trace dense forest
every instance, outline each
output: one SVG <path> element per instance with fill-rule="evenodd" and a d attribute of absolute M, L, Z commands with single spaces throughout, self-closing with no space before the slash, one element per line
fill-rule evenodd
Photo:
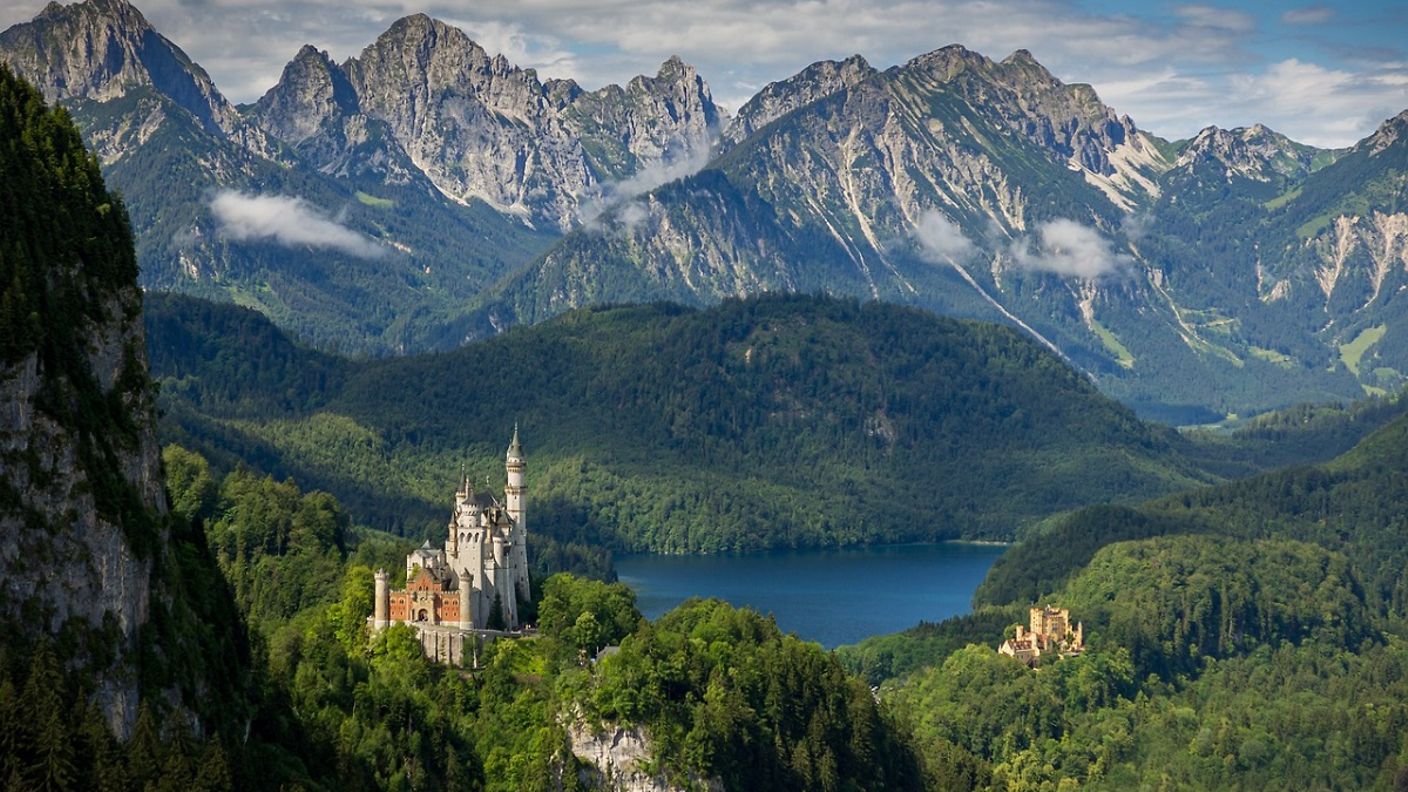
<path fill-rule="evenodd" d="M 736 779 L 744 770 L 732 753 L 735 723 L 757 742 L 747 758 L 767 769 L 759 789 L 914 788 L 926 771 L 913 747 L 866 689 L 817 646 L 783 636 L 772 622 L 716 602 L 691 602 L 655 626 L 642 621 L 630 590 L 619 584 L 547 573 L 570 563 L 609 575 L 609 561 L 567 541 L 532 548 L 541 583 L 537 635 L 489 644 L 474 670 L 431 665 L 408 627 L 368 634 L 374 567 L 400 568 L 408 542 L 358 526 L 336 498 L 237 464 L 216 470 L 194 450 L 154 444 L 153 388 L 145 364 L 132 242 L 121 204 L 106 187 L 68 118 L 0 66 L 0 158 L 6 233 L 0 251 L 4 344 L 0 375 L 7 406 L 0 423 L 0 716 L 0 782 L 6 790 L 469 790 L 581 789 L 600 777 L 572 751 L 569 732 L 588 740 L 613 728 L 634 731 L 649 745 L 647 772 L 669 781 Z M 591 662 L 606 645 L 620 645 L 619 655 Z M 136 693 L 124 699 L 111 677 Z M 291 377 L 320 373 L 294 366 Z"/>
<path fill-rule="evenodd" d="M 0 781 L 6 790 L 576 790 L 607 783 L 592 746 L 640 744 L 639 771 L 660 785 L 760 790 L 1408 789 L 1408 419 L 1394 401 L 1268 415 L 1231 434 L 1187 437 L 1141 423 L 1052 356 L 1006 329 L 936 319 L 913 311 L 818 298 L 755 298 L 700 312 L 663 305 L 586 310 L 452 354 L 358 363 L 300 350 L 248 312 L 162 297 L 149 321 L 169 438 L 158 464 L 151 433 L 153 388 L 138 343 L 119 344 L 100 372 L 90 356 L 138 318 L 142 303 L 121 203 L 110 194 L 68 119 L 0 66 L 0 159 L 7 242 L 0 246 L 0 384 L 34 386 L 4 428 L 0 610 Z M 779 630 L 770 618 L 717 601 L 691 600 L 653 623 L 642 618 L 630 588 L 611 580 L 609 548 L 701 550 L 989 534 L 1016 523 L 1027 532 L 992 569 L 972 614 L 830 653 Z M 430 664 L 407 626 L 369 633 L 374 569 L 392 569 L 400 586 L 410 539 L 363 525 L 381 514 L 384 528 L 437 524 L 444 481 L 468 455 L 476 475 L 497 475 L 498 431 L 517 420 L 544 428 L 535 475 L 534 634 L 487 644 L 469 669 Z M 151 595 L 130 642 L 111 611 L 96 624 L 54 617 L 55 606 L 15 583 L 38 570 L 80 570 L 128 556 L 141 560 Z M 1033 669 L 992 649 L 1034 601 L 1066 606 L 1087 630 L 1083 654 L 1042 657 Z M 120 740 L 104 675 L 130 676 L 141 697 Z M 1293 459 L 1302 466 L 1170 494 L 1171 489 Z M 134 484 L 149 443 L 152 476 Z M 1125 503 L 1076 507 L 1116 492 Z M 70 553 L 73 534 L 93 542 Z"/>
<path fill-rule="evenodd" d="M 149 301 L 147 322 L 154 375 L 161 381 L 164 438 L 202 452 L 222 471 L 241 463 L 335 493 L 359 521 L 415 537 L 442 521 L 454 479 L 465 462 L 477 480 L 500 481 L 503 446 L 515 421 L 522 426 L 530 457 L 534 529 L 565 542 L 623 550 L 710 551 L 980 537 L 1011 538 L 1013 529 L 1056 511 L 1113 498 L 1130 502 L 1211 479 L 1180 450 L 1187 443 L 1171 430 L 1142 423 L 1050 353 L 1008 328 L 938 318 L 913 309 L 816 297 L 758 297 L 703 311 L 665 305 L 587 309 L 450 353 L 373 362 L 352 362 L 298 349 L 252 311 L 158 295 Z"/>
<path fill-rule="evenodd" d="M 953 788 L 1065 789 L 1073 782 L 1089 788 L 1282 789 L 1290 778 L 1305 789 L 1403 789 L 1408 783 L 1408 645 L 1404 639 L 1404 553 L 1408 419 L 1400 415 L 1333 460 L 1170 496 L 1133 507 L 1094 506 L 1051 521 L 999 558 L 978 593 L 975 614 L 872 639 L 836 652 L 846 666 L 875 682 L 926 751 L 975 769 Z M 1035 602 L 1057 603 L 1086 625 L 1087 651 L 1076 658 L 1045 658 L 1036 672 L 991 650 L 1002 636 L 1001 623 L 1025 623 L 1025 607 Z M 1382 415 L 1386 405 L 1377 403 L 1345 411 L 1312 411 L 1334 428 L 1348 415 Z M 1247 428 L 1248 432 L 1285 431 L 1287 421 L 1276 417 Z"/>

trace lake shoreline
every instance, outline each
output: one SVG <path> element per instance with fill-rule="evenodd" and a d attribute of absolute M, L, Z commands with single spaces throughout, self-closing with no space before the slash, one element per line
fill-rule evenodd
<path fill-rule="evenodd" d="M 899 632 L 923 621 L 935 622 L 971 612 L 972 595 L 1007 545 L 993 542 L 948 541 L 803 550 L 782 550 L 702 555 L 635 554 L 617 558 L 618 579 L 634 589 L 640 611 L 655 620 L 691 597 L 713 597 L 775 617 L 780 628 L 830 649 L 876 635 Z"/>

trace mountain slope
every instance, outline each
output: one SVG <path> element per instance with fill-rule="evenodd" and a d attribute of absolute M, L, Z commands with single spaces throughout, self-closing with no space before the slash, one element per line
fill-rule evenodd
<path fill-rule="evenodd" d="M 1260 129 L 1230 133 L 1214 130 L 1180 146 L 1165 145 L 1104 106 L 1088 86 L 1061 84 L 1023 50 L 1000 62 L 952 45 L 880 74 L 858 59 L 819 63 L 760 92 L 727 129 L 720 155 L 703 172 L 616 208 L 597 225 L 573 232 L 486 299 L 471 335 L 594 302 L 664 298 L 695 304 L 766 290 L 823 291 L 905 302 L 948 314 L 998 320 L 1019 326 L 1098 378 L 1103 388 L 1148 412 L 1178 420 L 1218 417 L 1223 412 L 1352 395 L 1358 387 L 1346 370 L 1325 370 L 1325 345 L 1233 296 L 1255 293 L 1259 280 L 1234 247 L 1249 237 L 1235 221 L 1261 222 L 1266 202 L 1334 157 Z M 1212 188 L 1232 176 L 1257 190 Z M 1239 200 L 1246 210 L 1224 211 Z"/>
<path fill-rule="evenodd" d="M 67 6 L 51 4 L 37 18 L 0 33 L 0 57 L 64 102 L 100 156 L 108 180 L 125 195 L 132 213 L 144 286 L 190 292 L 255 307 L 307 341 L 356 353 L 380 353 L 453 346 L 464 340 L 454 324 L 474 296 L 545 247 L 563 224 L 575 222 L 592 206 L 608 202 L 615 182 L 707 149 L 719 119 L 703 79 L 676 59 L 665 64 L 657 76 L 590 93 L 567 81 L 539 82 L 534 74 L 490 57 L 460 31 L 422 16 L 400 20 L 361 56 L 340 66 L 309 46 L 299 52 L 269 95 L 249 109 L 234 108 L 219 94 L 207 74 L 124 0 L 92 0 Z"/>
<path fill-rule="evenodd" d="M 1104 105 L 1088 85 L 1061 83 L 1022 49 L 999 62 L 952 44 L 882 72 L 859 58 L 821 62 L 763 89 L 727 123 L 696 70 L 673 58 L 651 75 L 594 91 L 515 67 L 442 22 L 418 14 L 399 20 L 355 57 L 339 65 L 313 47 L 300 49 L 270 92 L 250 108 L 230 108 L 197 66 L 121 0 L 48 7 L 36 20 L 0 34 L 0 55 L 65 98 L 132 208 L 146 285 L 234 301 L 260 310 L 303 340 L 348 352 L 380 354 L 448 348 L 593 303 L 666 299 L 696 305 L 766 291 L 817 291 L 917 305 L 942 314 L 1008 322 L 1063 356 L 1141 414 L 1176 423 L 1201 423 L 1301 402 L 1340 400 L 1399 388 L 1408 374 L 1399 291 L 1405 283 L 1401 116 L 1350 151 L 1315 150 L 1260 126 L 1204 130 L 1191 140 L 1168 144 Z"/>
<path fill-rule="evenodd" d="M 165 435 L 226 465 L 237 459 L 335 492 L 359 519 L 413 533 L 442 520 L 443 499 L 460 465 L 468 461 L 475 476 L 493 474 L 506 430 L 517 420 L 531 448 L 536 527 L 569 536 L 586 529 L 614 548 L 693 551 L 966 537 L 1011 537 L 1013 526 L 1079 503 L 1163 492 L 1203 477 L 1181 458 L 1177 435 L 1142 424 L 1050 354 L 1006 328 L 940 319 L 907 308 L 802 297 L 771 297 L 729 302 L 704 312 L 664 306 L 587 310 L 445 354 L 352 365 L 292 350 L 249 315 L 182 300 L 154 300 L 149 320 L 153 360 L 162 383 Z M 255 384 L 235 373 L 245 371 L 289 372 Z"/>
<path fill-rule="evenodd" d="M 1313 543 L 1349 557 L 1367 600 L 1378 613 L 1401 618 L 1408 606 L 1408 552 L 1401 539 L 1408 526 L 1402 504 L 1408 501 L 1407 478 L 1408 416 L 1400 416 L 1333 460 L 1317 466 L 1296 467 L 1152 501 L 1134 508 L 1104 507 L 1078 511 L 1054 524 L 1049 532 L 1036 534 L 999 559 L 975 597 L 978 602 L 1010 602 L 1035 598 L 1058 588 L 1066 577 L 1086 564 L 1098 548 L 1115 542 L 1170 534 L 1203 533 L 1243 538 L 1278 537 Z"/>
<path fill-rule="evenodd" d="M 41 703 L 27 686 L 21 698 L 33 720 L 4 743 L 6 755 L 30 739 L 50 764 L 31 789 L 54 783 L 70 762 L 95 763 L 108 731 L 125 740 L 138 727 L 140 712 L 150 708 L 173 729 L 242 730 L 254 708 L 247 643 L 236 615 L 197 530 L 169 515 L 155 433 L 154 391 L 148 377 L 136 259 L 123 205 L 105 186 L 96 165 L 65 113 L 47 108 L 38 92 L 0 65 L 0 169 L 6 188 L 0 198 L 0 230 L 7 242 L 0 259 L 0 454 L 0 628 L 5 638 L 0 677 L 14 679 L 32 659 L 38 668 L 56 666 Z M 85 758 L 53 743 L 52 724 L 80 722 L 92 707 L 98 731 L 84 731 Z M 15 688 L 8 688 L 5 707 L 14 705 Z"/>

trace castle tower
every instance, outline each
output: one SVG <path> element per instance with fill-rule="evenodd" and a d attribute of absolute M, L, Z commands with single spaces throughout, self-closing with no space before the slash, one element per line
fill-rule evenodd
<path fill-rule="evenodd" d="M 374 616 L 373 627 L 375 631 L 379 632 L 385 629 L 389 624 L 389 597 L 388 574 L 384 569 L 380 569 L 375 573 Z"/>
<path fill-rule="evenodd" d="M 506 456 L 507 484 L 505 490 L 506 510 L 513 521 L 512 556 L 508 561 L 509 577 L 518 599 L 530 601 L 531 595 L 526 554 L 527 535 L 524 502 L 526 491 L 524 476 L 525 461 L 519 437 L 518 427 L 515 422 L 514 432 Z"/>
<path fill-rule="evenodd" d="M 473 629 L 472 602 L 472 581 L 468 573 L 460 573 L 459 578 L 458 595 L 459 599 L 460 615 L 459 625 L 460 629 Z"/>

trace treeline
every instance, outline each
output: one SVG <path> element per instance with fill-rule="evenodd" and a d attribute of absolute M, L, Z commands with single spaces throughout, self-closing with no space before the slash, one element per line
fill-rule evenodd
<path fill-rule="evenodd" d="M 0 773 L 6 791 L 83 789 L 113 792 L 152 790 L 156 792 L 228 792 L 235 789 L 230 757 L 218 735 L 202 740 L 194 737 L 192 723 L 169 722 L 163 730 L 149 705 L 141 705 L 130 738 L 124 745 L 113 738 L 108 721 L 95 702 L 85 700 L 83 680 L 72 679 L 51 643 L 42 640 L 29 655 L 26 663 L 16 663 L 12 655 L 0 653 L 0 718 L 5 725 L 0 741 Z"/>
<path fill-rule="evenodd" d="M 217 482 L 202 457 L 172 446 L 164 454 L 173 509 L 203 527 L 211 549 L 254 638 L 259 697 L 250 725 L 253 745 L 238 752 L 235 788 L 271 788 L 290 783 L 339 789 L 578 789 L 593 773 L 570 753 L 567 726 L 587 714 L 593 724 L 641 728 L 655 751 L 650 765 L 666 777 L 744 779 L 752 789 L 912 789 L 923 777 L 920 761 L 904 734 L 879 709 L 865 687 L 818 647 L 781 634 L 772 622 L 714 601 L 681 608 L 653 626 L 642 618 L 629 587 L 559 574 L 542 579 L 532 615 L 540 627 L 539 637 L 493 643 L 476 650 L 480 668 L 472 672 L 431 664 L 411 629 L 397 626 L 371 637 L 365 623 L 372 610 L 373 568 L 383 565 L 399 578 L 408 544 L 355 531 L 332 496 L 237 469 Z M 601 649 L 619 644 L 620 653 L 592 662 Z M 748 774 L 761 763 L 768 775 Z"/>
<path fill-rule="evenodd" d="M 975 596 L 982 603 L 1032 601 L 1059 588 L 1066 579 L 1090 562 L 1097 549 L 1112 542 L 1170 534 L 1209 533 L 1245 538 L 1282 537 L 1309 542 L 1343 553 L 1351 562 L 1374 612 L 1401 619 L 1408 613 L 1408 549 L 1402 540 L 1408 521 L 1404 506 L 1408 501 L 1408 418 L 1401 417 L 1374 433 L 1349 452 L 1322 466 L 1290 469 L 1168 497 L 1133 508 L 1103 507 L 1081 510 L 1057 521 L 1050 530 L 1016 546 L 998 560 Z"/>
<path fill-rule="evenodd" d="M 1331 462 L 1183 493 L 1138 506 L 1079 509 L 1010 549 L 995 565 L 976 598 L 982 604 L 974 615 L 864 642 L 839 653 L 852 667 L 883 682 L 882 693 L 925 751 L 967 771 L 950 779 L 954 789 L 1046 790 L 1067 788 L 1124 789 L 1150 784 L 1176 789 L 1276 789 L 1293 779 L 1299 789 L 1400 789 L 1408 782 L 1408 647 L 1401 638 L 1405 478 L 1408 462 L 1408 421 L 1400 416 Z M 1085 626 L 1086 652 L 1078 657 L 1041 656 L 1036 672 L 994 651 L 1003 634 L 995 623 L 1002 614 L 1025 624 L 1027 606 L 1042 601 L 1065 607 Z"/>
<path fill-rule="evenodd" d="M 1156 779 L 1174 789 L 1270 789 L 1292 777 L 1309 788 L 1389 788 L 1408 777 L 1407 730 L 1408 653 L 1400 639 L 1382 634 L 1345 557 L 1309 544 L 1280 540 L 1248 541 L 1209 535 L 1186 535 L 1116 543 L 1107 546 L 1050 598 L 1086 626 L 1086 652 L 1076 657 L 1041 656 L 1037 672 L 994 651 L 1001 631 L 958 650 L 946 646 L 939 662 L 886 685 L 886 697 L 926 749 L 974 771 L 954 789 L 1056 790 L 1073 783 L 1094 788 L 1125 789 Z"/>
<path fill-rule="evenodd" d="M 338 495 L 359 521 L 416 537 L 439 521 L 458 469 L 467 461 L 476 480 L 501 481 L 502 448 L 515 421 L 524 428 L 536 530 L 558 537 L 580 536 L 620 550 L 715 551 L 966 537 L 1012 537 L 1012 527 L 1090 501 L 1145 498 L 1205 479 L 1182 455 L 1176 433 L 1143 424 L 1054 356 L 1005 327 L 941 319 L 913 309 L 818 297 L 766 295 L 699 311 L 664 305 L 587 309 L 444 354 L 362 363 L 338 362 L 296 349 L 249 311 L 172 297 L 153 301 L 147 318 L 154 371 L 162 383 L 163 433 L 224 466 L 239 458 L 279 477 L 290 476 Z"/>

